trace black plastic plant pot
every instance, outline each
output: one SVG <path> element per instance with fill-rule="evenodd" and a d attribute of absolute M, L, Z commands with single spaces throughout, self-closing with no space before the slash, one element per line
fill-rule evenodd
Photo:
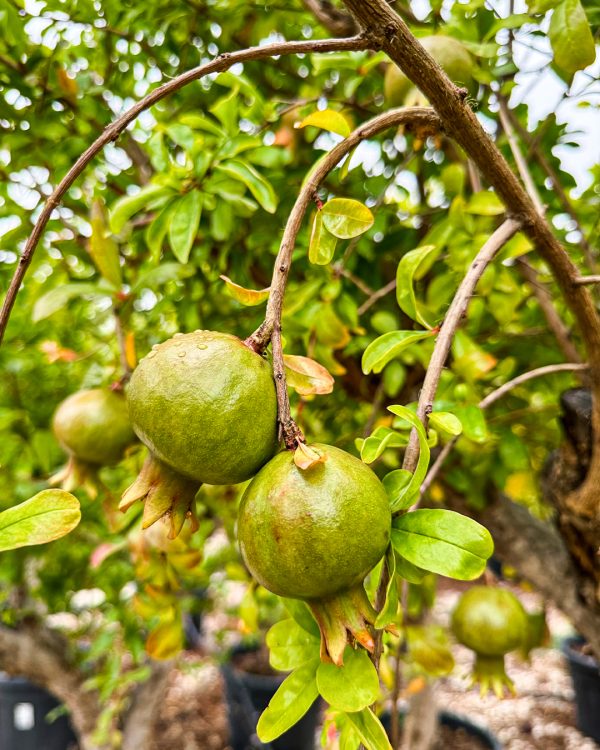
<path fill-rule="evenodd" d="M 574 689 L 577 719 L 577 726 L 582 733 L 590 737 L 600 744 L 600 664 L 591 656 L 582 652 L 581 647 L 585 640 L 578 637 L 565 639 L 562 645 L 562 651 L 568 663 Z"/>
<path fill-rule="evenodd" d="M 58 707 L 59 703 L 51 694 L 22 678 L 12 678 L 0 673 L 0 750 L 71 750 L 77 747 L 77 740 L 66 716 L 62 715 L 50 722 L 46 718 L 49 712 Z"/>
<path fill-rule="evenodd" d="M 317 730 L 320 717 L 320 701 L 316 701 L 300 721 L 287 732 L 268 745 L 262 744 L 256 735 L 256 724 L 260 715 L 285 678 L 285 675 L 260 675 L 242 671 L 228 664 L 222 667 L 222 673 L 224 678 L 230 731 L 230 745 L 233 750 L 314 750 Z"/>
<path fill-rule="evenodd" d="M 491 750 L 502 750 L 502 745 L 493 733 L 486 728 L 474 723 L 467 717 L 442 710 L 438 714 L 438 720 L 440 724 L 454 731 L 463 730 L 469 735 L 480 741 L 480 743 Z M 381 715 L 380 719 L 387 733 L 390 731 L 390 722 L 391 716 L 389 712 L 385 712 Z M 400 712 L 402 722 L 404 716 L 404 712 Z"/>

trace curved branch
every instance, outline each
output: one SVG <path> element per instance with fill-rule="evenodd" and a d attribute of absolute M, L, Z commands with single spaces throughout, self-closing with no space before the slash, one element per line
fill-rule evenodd
<path fill-rule="evenodd" d="M 6 295 L 0 316 L 0 342 L 1 342 L 21 284 L 33 257 L 34 252 L 54 209 L 58 206 L 63 196 L 93 158 L 109 143 L 116 140 L 129 124 L 133 122 L 139 115 L 162 99 L 192 82 L 212 73 L 223 72 L 237 63 L 262 59 L 281 55 L 311 52 L 323 52 L 366 49 L 368 45 L 365 38 L 360 35 L 345 39 L 337 39 L 285 42 L 249 48 L 231 53 L 223 53 L 211 61 L 188 71 L 159 86 L 135 104 L 130 109 L 108 126 L 87 150 L 79 157 L 48 198 L 27 241 Z"/>
<path fill-rule="evenodd" d="M 383 49 L 389 56 L 422 91 L 440 116 L 447 134 L 461 146 L 495 190 L 514 218 L 521 221 L 524 231 L 535 244 L 540 255 L 548 265 L 578 323 L 588 353 L 593 396 L 593 409 L 592 418 L 594 441 L 591 466 L 587 478 L 570 503 L 573 511 L 586 515 L 593 515 L 599 504 L 597 488 L 600 471 L 600 322 L 591 296 L 585 286 L 576 284 L 579 273 L 544 217 L 540 215 L 521 184 L 467 103 L 467 91 L 453 84 L 439 66 L 414 37 L 404 22 L 385 0 L 342 0 L 370 38 L 372 47 Z"/>
<path fill-rule="evenodd" d="M 506 243 L 520 228 L 520 223 L 512 219 L 507 219 L 496 230 L 482 247 L 471 264 L 454 297 L 442 324 L 427 370 L 418 401 L 417 414 L 426 427 L 428 415 L 431 411 L 440 377 L 456 331 L 465 313 L 476 286 L 489 263 Z M 414 473 L 417 464 L 419 452 L 418 437 L 413 429 L 404 457 L 403 468 Z"/>
<path fill-rule="evenodd" d="M 319 162 L 303 185 L 287 221 L 277 257 L 275 261 L 270 293 L 264 322 L 246 341 L 247 345 L 256 351 L 261 352 L 265 350 L 276 330 L 277 341 L 274 341 L 273 362 L 279 409 L 280 421 L 284 439 L 288 448 L 293 448 L 298 442 L 298 429 L 291 417 L 281 349 L 279 343 L 284 295 L 297 236 L 307 209 L 311 203 L 315 192 L 326 177 L 349 152 L 362 141 L 391 127 L 406 124 L 440 130 L 440 120 L 431 108 L 415 107 L 405 107 L 388 111 L 364 123 L 352 132 L 348 137 L 338 144 Z"/>
<path fill-rule="evenodd" d="M 352 15 L 333 6 L 329 0 L 303 0 L 303 4 L 328 31 L 335 36 L 347 36 L 357 33 L 357 25 Z"/>
<path fill-rule="evenodd" d="M 545 366 L 523 373 L 508 381 L 490 393 L 479 402 L 479 408 L 485 409 L 516 387 L 532 379 L 550 374 L 569 371 L 574 372 L 587 370 L 589 365 L 578 363 L 560 363 Z M 421 487 L 420 498 L 424 495 L 436 477 L 447 457 L 450 453 L 460 436 L 455 436 L 442 449 L 430 469 Z"/>

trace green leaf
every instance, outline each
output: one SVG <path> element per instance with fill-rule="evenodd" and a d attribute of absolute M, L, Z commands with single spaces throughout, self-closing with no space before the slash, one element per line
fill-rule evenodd
<path fill-rule="evenodd" d="M 276 210 L 278 201 L 274 190 L 271 184 L 253 167 L 247 163 L 237 159 L 224 162 L 218 165 L 215 169 L 239 181 L 246 186 L 261 206 L 268 212 L 273 214 Z"/>
<path fill-rule="evenodd" d="M 118 199 L 112 206 L 109 213 L 109 225 L 110 229 L 113 234 L 119 234 L 131 216 L 138 212 L 152 201 L 160 197 L 167 195 L 171 190 L 163 185 L 151 184 L 144 187 L 133 195 L 126 195 Z"/>
<path fill-rule="evenodd" d="M 397 498 L 392 506 L 392 513 L 411 504 L 419 497 L 420 489 L 422 483 L 425 478 L 430 458 L 430 451 L 424 427 L 420 419 L 411 411 L 405 407 L 400 405 L 395 405 L 388 407 L 389 411 L 407 421 L 416 429 L 419 441 L 419 456 L 417 466 L 411 480 L 404 490 L 401 490 Z"/>
<path fill-rule="evenodd" d="M 145 239 L 151 251 L 152 256 L 157 262 L 160 258 L 163 244 L 168 231 L 173 211 L 177 203 L 177 199 L 170 199 L 148 226 L 145 233 Z"/>
<path fill-rule="evenodd" d="M 104 205 L 100 200 L 94 200 L 91 209 L 91 236 L 89 242 L 89 252 L 100 274 L 110 283 L 118 289 L 122 286 L 122 279 L 118 247 L 108 230 Z"/>
<path fill-rule="evenodd" d="M 380 692 L 378 674 L 367 652 L 363 649 L 359 648 L 355 650 L 347 648 L 344 655 L 344 665 L 339 667 L 332 663 L 320 663 L 316 675 L 316 680 L 319 693 L 332 707 L 342 711 L 351 712 L 359 711 L 378 700 Z"/>
<path fill-rule="evenodd" d="M 425 577 L 429 575 L 428 571 L 422 569 L 412 564 L 398 553 L 397 550 L 394 550 L 396 559 L 396 575 L 404 579 L 410 583 L 417 584 L 421 584 Z"/>
<path fill-rule="evenodd" d="M 490 533 L 479 523 L 461 514 L 452 511 L 440 509 L 420 509 L 394 519 L 392 534 L 392 543 L 399 554 L 415 565 L 431 572 L 461 580 L 471 580 L 478 577 L 484 571 L 488 558 L 493 554 L 493 543 Z"/>
<path fill-rule="evenodd" d="M 178 200 L 175 204 L 168 231 L 170 246 L 175 256 L 180 263 L 187 263 L 194 240 L 197 234 L 201 216 L 202 206 L 202 194 L 196 190 L 192 190 Z"/>
<path fill-rule="evenodd" d="M 77 526 L 81 518 L 80 505 L 78 500 L 70 493 L 57 489 L 49 489 L 41 492 L 24 502 L 0 513 L 0 552 L 21 547 L 47 543 L 66 535 Z"/>
<path fill-rule="evenodd" d="M 319 627 L 308 606 L 305 602 L 296 599 L 282 598 L 285 607 L 288 612 L 298 624 L 307 632 L 318 638 L 320 637 L 320 632 Z"/>
<path fill-rule="evenodd" d="M 268 299 L 270 292 L 270 287 L 260 290 L 254 290 L 245 288 L 235 283 L 225 275 L 221 275 L 220 279 L 224 281 L 230 296 L 240 303 L 246 306 L 255 306 L 260 304 Z"/>
<path fill-rule="evenodd" d="M 333 132 L 345 138 L 351 134 L 351 127 L 347 118 L 339 112 L 328 109 L 313 112 L 303 119 L 296 127 L 301 128 L 308 126 L 312 126 Z"/>
<path fill-rule="evenodd" d="M 395 447 L 405 447 L 408 441 L 406 437 L 389 428 L 384 426 L 380 426 L 367 438 L 362 443 L 360 447 L 361 458 L 365 463 L 369 464 L 373 462 L 382 455 L 385 449 Z"/>
<path fill-rule="evenodd" d="M 503 214 L 506 210 L 504 205 L 498 196 L 492 191 L 485 190 L 476 193 L 471 196 L 464 210 L 468 213 L 484 216 L 494 216 Z"/>
<path fill-rule="evenodd" d="M 316 673 L 320 662 L 320 658 L 315 658 L 294 670 L 284 681 L 280 686 L 259 719 L 256 728 L 259 739 L 264 743 L 268 743 L 276 739 L 298 722 L 309 709 L 318 696 Z"/>
<path fill-rule="evenodd" d="M 369 750 L 392 750 L 392 747 L 385 731 L 380 721 L 368 707 L 361 711 L 347 714 L 348 718 L 352 723 L 364 746 Z"/>
<path fill-rule="evenodd" d="M 414 291 L 414 281 L 419 278 L 419 267 L 423 264 L 428 266 L 431 261 L 439 253 L 440 249 L 437 245 L 426 245 L 408 252 L 401 259 L 397 269 L 397 279 L 396 296 L 399 307 L 412 319 L 429 329 L 432 327 L 419 311 Z"/>
<path fill-rule="evenodd" d="M 462 434 L 470 440 L 479 443 L 485 442 L 489 436 L 485 419 L 482 409 L 472 403 L 467 405 L 454 407 L 454 413 L 460 421 L 462 426 Z"/>
<path fill-rule="evenodd" d="M 320 646 L 320 639 L 309 633 L 292 619 L 285 619 L 272 626 L 266 635 L 266 642 L 270 652 L 270 664 L 276 670 L 286 672 L 294 669 L 319 656 Z"/>
<path fill-rule="evenodd" d="M 565 72 L 570 80 L 574 73 L 585 68 L 594 62 L 596 55 L 594 39 L 583 7 L 580 0 L 564 0 L 556 6 L 553 12 L 548 32 L 548 36 L 554 53 L 554 61 L 558 68 Z"/>
<path fill-rule="evenodd" d="M 98 285 L 90 283 L 80 282 L 75 282 L 56 287 L 40 297 L 35 303 L 32 314 L 32 321 L 36 323 L 48 317 L 63 308 L 74 298 L 86 296 L 106 296 L 107 292 L 103 291 Z"/>
<path fill-rule="evenodd" d="M 383 479 L 383 484 L 388 496 L 390 502 L 390 506 L 397 510 L 403 510 L 409 507 L 412 503 L 412 499 L 406 495 L 406 491 L 413 476 L 411 472 L 403 469 L 397 469 L 387 474 Z"/>
<path fill-rule="evenodd" d="M 544 13 L 549 10 L 555 7 L 559 4 L 561 0 L 528 0 L 528 9 L 531 14 L 537 14 Z"/>
<path fill-rule="evenodd" d="M 431 676 L 440 677 L 450 674 L 454 668 L 454 659 L 450 649 L 446 630 L 440 626 L 433 625 L 409 626 L 405 630 L 411 658 Z"/>
<path fill-rule="evenodd" d="M 321 210 L 325 228 L 339 239 L 349 239 L 360 235 L 367 231 L 374 223 L 374 217 L 369 208 L 360 202 L 352 199 L 338 198 L 333 198 L 326 203 Z"/>
<path fill-rule="evenodd" d="M 315 215 L 309 245 L 309 261 L 314 264 L 323 265 L 327 265 L 332 259 L 334 255 L 337 243 L 337 238 L 324 227 L 322 211 L 318 210 Z"/>
<path fill-rule="evenodd" d="M 371 372 L 378 373 L 382 371 L 386 364 L 397 357 L 403 350 L 415 343 L 433 335 L 431 331 L 391 331 L 380 336 L 368 345 L 362 357 L 362 369 L 364 374 L 368 374 Z"/>
<path fill-rule="evenodd" d="M 377 615 L 374 625 L 376 629 L 383 629 L 398 620 L 398 606 L 399 602 L 396 578 L 396 556 L 393 547 L 389 544 L 386 554 L 385 563 L 387 566 L 389 577 L 386 589 L 386 595 L 384 605 Z"/>
<path fill-rule="evenodd" d="M 459 436 L 462 432 L 462 425 L 459 419 L 454 414 L 447 412 L 431 412 L 429 416 L 429 424 L 435 429 L 440 430 L 453 436 Z"/>
<path fill-rule="evenodd" d="M 132 292 L 136 293 L 144 289 L 154 289 L 159 286 L 173 280 L 180 280 L 194 275 L 195 269 L 191 266 L 187 266 L 179 263 L 172 262 L 165 263 L 140 275 L 137 281 L 132 287 Z"/>

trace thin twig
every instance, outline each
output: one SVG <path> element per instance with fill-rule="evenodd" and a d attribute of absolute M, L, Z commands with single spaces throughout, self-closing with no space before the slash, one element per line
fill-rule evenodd
<path fill-rule="evenodd" d="M 441 326 L 422 386 L 417 407 L 417 415 L 426 427 L 428 415 L 431 411 L 440 377 L 456 332 L 476 287 L 487 266 L 502 248 L 520 229 L 520 223 L 510 218 L 504 221 L 485 243 L 472 262 L 455 295 Z M 413 429 L 404 457 L 403 468 L 414 473 L 418 461 L 419 447 L 417 432 Z"/>
<path fill-rule="evenodd" d="M 579 277 L 574 280 L 574 284 L 579 285 L 597 284 L 600 283 L 600 275 L 591 275 L 587 276 Z"/>
<path fill-rule="evenodd" d="M 554 373 L 569 371 L 574 372 L 587 370 L 589 365 L 578 363 L 561 363 L 545 366 L 523 373 L 502 385 L 490 393 L 478 403 L 479 408 L 485 409 L 516 387 L 532 379 Z M 444 445 L 430 469 L 421 487 L 420 498 L 425 494 L 435 479 L 447 457 L 450 453 L 458 440 L 458 435 Z"/>
<path fill-rule="evenodd" d="M 269 297 L 264 322 L 246 341 L 247 346 L 258 352 L 264 351 L 276 332 L 279 339 L 284 296 L 296 239 L 306 212 L 319 185 L 336 166 L 358 143 L 387 129 L 402 124 L 422 127 L 435 128 L 439 127 L 439 120 L 431 108 L 413 107 L 406 107 L 388 111 L 362 124 L 345 139 L 334 147 L 318 165 L 305 182 L 289 215 L 275 262 Z M 298 429 L 289 415 L 290 409 L 281 350 L 273 350 L 273 363 L 281 426 L 285 443 L 289 449 L 297 445 Z"/>
<path fill-rule="evenodd" d="M 357 313 L 360 318 L 366 311 L 380 299 L 395 289 L 397 284 L 396 279 L 392 279 L 388 284 L 372 293 L 370 297 L 359 307 Z"/>
<path fill-rule="evenodd" d="M 0 316 L 0 342 L 1 342 L 20 287 L 48 221 L 64 195 L 92 159 L 109 143 L 116 140 L 129 124 L 135 120 L 139 114 L 148 109 L 162 99 L 192 82 L 212 73 L 225 71 L 237 63 L 244 62 L 282 55 L 312 52 L 323 52 L 367 49 L 367 40 L 362 35 L 346 39 L 337 39 L 284 42 L 250 48 L 230 53 L 224 53 L 209 62 L 183 73 L 158 87 L 136 103 L 126 112 L 106 128 L 94 142 L 77 160 L 47 199 L 26 244 L 8 289 Z"/>

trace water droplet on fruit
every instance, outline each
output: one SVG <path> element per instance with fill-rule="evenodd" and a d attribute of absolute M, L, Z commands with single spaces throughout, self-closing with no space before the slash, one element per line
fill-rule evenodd
<path fill-rule="evenodd" d="M 178 357 L 182 358 L 186 356 L 186 352 L 184 351 L 182 351 L 178 353 Z"/>
<path fill-rule="evenodd" d="M 196 349 L 205 350 L 209 347 L 205 344 L 198 344 Z"/>

